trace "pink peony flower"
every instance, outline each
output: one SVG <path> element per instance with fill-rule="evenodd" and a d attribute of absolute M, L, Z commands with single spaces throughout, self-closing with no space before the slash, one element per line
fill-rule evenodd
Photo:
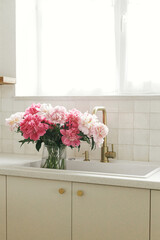
<path fill-rule="evenodd" d="M 79 121 L 81 117 L 82 113 L 76 109 L 71 109 L 73 110 L 70 110 L 67 117 L 66 122 L 68 122 L 69 129 L 70 128 L 77 128 L 78 130 L 79 122 Z"/>
<path fill-rule="evenodd" d="M 36 115 L 28 114 L 22 121 L 20 124 L 20 129 L 22 132 L 25 139 L 31 138 L 30 139 L 35 141 L 39 140 L 40 136 L 43 136 L 46 132 L 46 130 L 50 127 L 47 124 L 43 123 L 42 124 L 43 118 L 40 116 Z"/>
<path fill-rule="evenodd" d="M 72 128 L 68 130 L 62 129 L 60 131 L 63 136 L 62 137 L 62 141 L 64 145 L 69 146 L 75 147 L 80 145 L 80 138 L 82 137 L 78 136 L 79 131 L 76 130 L 78 129 Z"/>
<path fill-rule="evenodd" d="M 91 131 L 92 125 L 93 127 L 98 120 L 96 116 L 97 115 L 92 115 L 87 112 L 86 112 L 82 115 L 81 116 L 81 117 L 79 121 L 79 127 L 78 127 L 80 131 L 81 131 L 85 134 L 89 136 L 91 136 Z"/>
<path fill-rule="evenodd" d="M 95 142 L 98 147 L 101 147 L 103 143 L 105 137 L 107 136 L 108 132 L 109 131 L 107 126 L 102 123 L 98 122 L 96 123 L 92 126 L 91 133 Z"/>
<path fill-rule="evenodd" d="M 16 128 L 18 128 L 20 123 L 22 120 L 24 116 L 24 112 L 18 112 L 15 114 L 13 114 L 9 117 L 11 118 L 6 119 L 6 125 L 10 127 L 11 131 L 16 130 L 18 129 Z"/>
<path fill-rule="evenodd" d="M 40 109 L 41 105 L 40 103 L 36 104 L 33 104 L 28 108 L 25 110 L 25 115 L 32 114 L 33 115 L 39 112 L 39 107 Z"/>

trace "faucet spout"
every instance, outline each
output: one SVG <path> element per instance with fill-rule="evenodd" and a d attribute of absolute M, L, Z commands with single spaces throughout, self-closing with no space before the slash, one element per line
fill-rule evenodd
<path fill-rule="evenodd" d="M 105 137 L 104 140 L 103 145 L 101 149 L 101 162 L 109 162 L 108 159 L 107 155 L 106 157 L 106 152 L 108 152 L 107 141 L 107 137 Z M 102 111 L 103 115 L 103 124 L 107 125 L 107 113 L 105 107 L 101 106 L 97 106 L 95 107 L 94 108 L 92 114 L 95 114 L 96 116 L 97 111 Z"/>

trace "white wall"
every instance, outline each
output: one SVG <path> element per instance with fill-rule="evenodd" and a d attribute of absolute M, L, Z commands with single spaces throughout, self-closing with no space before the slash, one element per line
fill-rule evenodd
<path fill-rule="evenodd" d="M 0 76 L 5 76 L 16 77 L 16 64 L 15 43 L 15 0 L 0 0 Z"/>

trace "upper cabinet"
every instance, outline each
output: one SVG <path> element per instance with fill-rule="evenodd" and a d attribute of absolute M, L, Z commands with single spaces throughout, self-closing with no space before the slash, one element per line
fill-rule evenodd
<path fill-rule="evenodd" d="M 7 198 L 7 240 L 70 240 L 71 238 L 71 183 L 58 181 L 47 180 L 26 178 L 14 177 L 8 177 Z"/>
<path fill-rule="evenodd" d="M 0 240 L 6 240 L 6 177 L 4 176 L 0 176 Z"/>
<path fill-rule="evenodd" d="M 73 186 L 73 199 L 72 222 L 73 224 L 72 229 L 73 233 L 72 234 L 73 240 L 141 240 L 149 240 L 149 206 L 150 192 L 149 190 L 130 188 L 109 186 L 86 184 L 75 183 Z"/>

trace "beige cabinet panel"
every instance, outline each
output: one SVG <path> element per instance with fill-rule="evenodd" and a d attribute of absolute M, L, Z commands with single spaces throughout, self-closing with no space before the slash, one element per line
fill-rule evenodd
<path fill-rule="evenodd" d="M 7 240 L 71 240 L 71 183 L 67 182 L 59 181 L 25 178 L 19 177 L 8 177 L 7 180 L 7 225 Z"/>
<path fill-rule="evenodd" d="M 4 176 L 0 176 L 0 240 L 6 240 L 6 177 Z"/>
<path fill-rule="evenodd" d="M 72 239 L 75 240 L 149 240 L 149 206 L 150 192 L 149 190 L 129 188 L 109 186 L 87 184 L 73 183 L 73 195 L 72 224 L 73 222 L 72 231 Z"/>
<path fill-rule="evenodd" d="M 151 240 L 160 240 L 160 191 L 152 190 L 151 191 Z"/>

